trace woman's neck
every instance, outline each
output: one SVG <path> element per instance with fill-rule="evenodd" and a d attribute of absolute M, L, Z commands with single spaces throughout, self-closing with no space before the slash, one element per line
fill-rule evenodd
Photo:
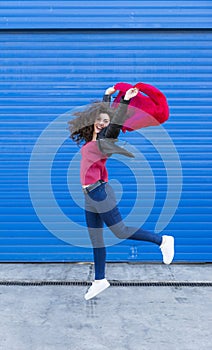
<path fill-rule="evenodd" d="M 96 141 L 97 139 L 97 133 L 93 132 L 93 134 L 92 141 Z"/>

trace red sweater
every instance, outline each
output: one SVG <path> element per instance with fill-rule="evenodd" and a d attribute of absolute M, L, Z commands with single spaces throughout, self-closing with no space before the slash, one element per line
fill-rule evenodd
<path fill-rule="evenodd" d="M 81 161 L 80 173 L 81 183 L 83 185 L 87 185 L 92 184 L 99 180 L 108 181 L 108 173 L 105 164 L 108 158 L 108 156 L 107 156 L 101 152 L 100 151 L 97 145 L 97 141 L 91 141 L 83 145 L 81 149 L 82 158 Z"/>

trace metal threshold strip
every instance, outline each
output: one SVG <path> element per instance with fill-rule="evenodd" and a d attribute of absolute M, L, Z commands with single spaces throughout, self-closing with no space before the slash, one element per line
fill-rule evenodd
<path fill-rule="evenodd" d="M 212 287 L 212 281 L 131 281 L 113 280 L 109 280 L 111 286 L 130 287 Z M 91 282 L 87 281 L 71 280 L 73 281 L 61 281 L 53 280 L 49 281 L 45 280 L 23 281 L 25 280 L 18 281 L 14 280 L 9 281 L 0 280 L 0 286 L 87 286 L 91 285 Z"/>

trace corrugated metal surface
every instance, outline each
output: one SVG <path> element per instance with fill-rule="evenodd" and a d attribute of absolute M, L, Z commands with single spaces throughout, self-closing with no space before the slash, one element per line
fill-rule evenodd
<path fill-rule="evenodd" d="M 104 1 L 53 1 L 49 0 L 37 1 L 14 1 L 9 0 L 0 2 L 0 28 L 20 29 L 27 28 L 67 28 L 71 29 L 78 28 L 102 28 L 112 29 L 117 28 L 198 28 L 212 28 L 211 18 L 212 10 L 212 4 L 211 0 L 201 1 L 186 0 L 160 1 L 162 0 L 146 1 L 125 1 L 127 0 L 117 1 L 112 0 Z"/>
<path fill-rule="evenodd" d="M 176 213 L 164 232 L 174 234 L 177 242 L 176 261 L 211 261 L 212 198 L 211 171 L 212 164 L 211 139 L 212 123 L 211 119 L 212 89 L 211 68 L 212 32 L 165 32 L 161 31 L 135 32 L 109 31 L 103 32 L 77 32 L 73 31 L 61 32 L 38 32 L 18 33 L 14 32 L 1 34 L 0 51 L 1 66 L 0 85 L 0 109 L 1 131 L 0 145 L 1 155 L 0 167 L 1 171 L 1 202 L 0 261 L 83 261 L 91 259 L 91 250 L 69 245 L 51 234 L 39 220 L 31 203 L 28 185 L 28 170 L 31 153 L 36 142 L 41 133 L 55 118 L 69 110 L 73 106 L 82 105 L 102 95 L 104 88 L 119 81 L 135 82 L 142 81 L 155 85 L 167 94 L 171 112 L 171 118 L 165 125 L 180 155 L 183 171 L 183 194 Z M 70 162 L 77 150 L 67 139 L 55 155 L 52 170 L 52 185 L 55 198 L 65 214 L 79 222 L 83 223 L 83 212 L 72 202 L 67 185 L 67 173 Z M 145 225 L 149 229 L 153 229 L 160 213 L 167 191 L 166 172 L 160 157 L 148 141 L 136 133 L 123 137 L 141 151 L 149 162 L 156 182 L 156 198 L 153 209 Z M 113 260 L 123 260 L 162 261 L 158 248 L 152 245 L 126 242 L 108 249 L 108 259 Z M 131 182 L 128 194 L 121 199 L 122 214 L 126 215 L 135 201 L 135 188 L 133 176 L 126 166 L 122 164 L 122 171 L 117 170 L 116 160 L 110 160 L 111 178 L 118 177 L 122 183 Z M 45 136 L 45 155 L 53 152 L 57 140 L 52 134 Z M 60 226 L 56 217 L 51 216 L 51 204 L 47 200 L 43 202 L 44 213 L 49 210 L 49 220 Z M 41 190 L 46 192 L 39 164 L 35 175 Z M 74 240 L 77 231 L 71 231 L 67 233 Z M 144 188 L 143 197 L 149 196 Z M 135 221 L 140 222 L 139 214 Z"/>

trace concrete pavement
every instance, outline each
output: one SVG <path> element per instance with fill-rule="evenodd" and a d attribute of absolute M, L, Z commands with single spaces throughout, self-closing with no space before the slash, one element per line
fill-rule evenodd
<path fill-rule="evenodd" d="M 212 338 L 212 312 L 211 287 L 190 287 L 174 286 L 158 287 L 113 286 L 92 300 L 86 302 L 83 297 L 88 287 L 81 285 L 66 285 L 22 286 L 12 285 L 12 282 L 61 281 L 87 281 L 93 278 L 93 264 L 72 264 L 66 263 L 64 264 L 0 264 L 0 306 L 1 310 L 0 327 L 0 350 L 140 350 L 211 350 Z M 212 282 L 212 264 L 173 264 L 169 266 L 161 264 L 144 264 L 110 263 L 107 266 L 107 276 L 108 280 L 129 281 Z M 6 285 L 7 281 L 11 281 L 11 285 Z"/>

